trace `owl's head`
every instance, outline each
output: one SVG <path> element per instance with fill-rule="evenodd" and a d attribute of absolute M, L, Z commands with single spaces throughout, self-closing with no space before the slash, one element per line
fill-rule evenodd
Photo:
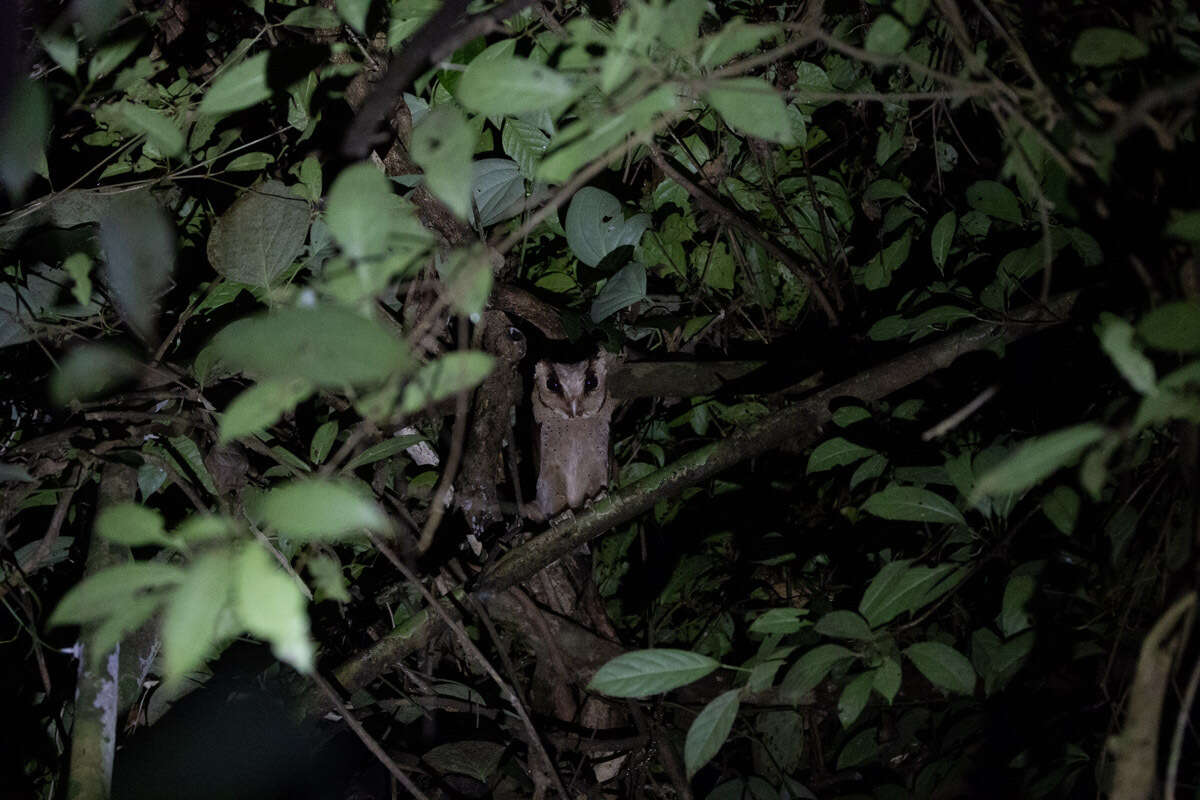
<path fill-rule="evenodd" d="M 585 361 L 574 363 L 561 363 L 542 360 L 535 365 L 535 392 L 538 399 L 546 406 L 565 418 L 589 417 L 599 412 L 606 399 L 606 381 L 607 361 L 601 355 Z"/>

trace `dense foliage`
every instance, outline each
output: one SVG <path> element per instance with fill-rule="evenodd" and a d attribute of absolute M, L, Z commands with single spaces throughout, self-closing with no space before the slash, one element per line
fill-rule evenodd
<path fill-rule="evenodd" d="M 0 785 L 18 796 L 108 797 L 113 796 L 388 796 L 385 783 L 422 797 L 908 798 L 1198 795 L 1200 746 L 1188 719 L 1200 673 L 1193 632 L 1200 523 L 1200 211 L 1196 199 L 1200 18 L 1186 0 L 1041 4 L 1006 0 L 821 2 L 347 0 L 88 2 L 6 4 L 0 99 L 0 377 L 3 381 L 0 522 L 6 701 Z M 528 385 L 535 360 L 581 360 L 600 348 L 611 358 L 613 479 L 607 494 L 547 525 L 521 517 L 533 480 Z M 166 765 L 163 742 L 193 742 Z M 208 701 L 216 723 L 187 711 Z"/>

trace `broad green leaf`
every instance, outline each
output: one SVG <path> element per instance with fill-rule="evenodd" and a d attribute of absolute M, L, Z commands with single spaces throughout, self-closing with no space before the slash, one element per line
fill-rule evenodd
<path fill-rule="evenodd" d="M 440 265 L 439 272 L 456 309 L 467 316 L 481 313 L 491 293 L 494 279 L 491 261 L 486 250 L 480 244 L 469 248 L 456 248 L 447 261 Z"/>
<path fill-rule="evenodd" d="M 859 611 L 872 629 L 885 624 L 901 614 L 916 611 L 953 587 L 966 574 L 951 564 L 945 564 L 934 567 L 912 566 L 907 560 L 886 564 L 867 587 L 859 607 Z"/>
<path fill-rule="evenodd" d="M 622 246 L 636 246 L 651 220 L 649 214 L 638 214 L 626 219 L 619 200 L 608 192 L 592 187 L 584 187 L 576 193 L 572 199 L 566 216 L 565 231 L 568 245 L 573 253 L 586 265 L 595 267 L 610 253 Z"/>
<path fill-rule="evenodd" d="M 811 454 L 807 465 L 806 474 L 812 474 L 851 464 L 875 454 L 875 450 L 860 446 L 841 437 L 836 437 L 816 447 Z"/>
<path fill-rule="evenodd" d="M 396 436 L 367 448 L 354 457 L 342 468 L 342 472 L 347 473 L 359 468 L 393 456 L 420 442 L 425 441 L 425 437 L 419 434 L 407 434 L 409 435 Z"/>
<path fill-rule="evenodd" d="M 767 611 L 756 618 L 749 628 L 750 633 L 763 634 L 789 634 L 798 631 L 801 626 L 800 618 L 802 614 L 801 609 L 787 608 L 774 608 Z"/>
<path fill-rule="evenodd" d="M 154 545 L 177 546 L 176 542 L 166 535 L 162 516 L 157 511 L 135 503 L 127 502 L 108 506 L 101 511 L 96 520 L 96 532 L 110 541 L 132 547 Z"/>
<path fill-rule="evenodd" d="M 262 170 L 276 161 L 274 155 L 261 151 L 241 154 L 225 165 L 225 171 L 232 172 L 244 171 L 253 172 Z"/>
<path fill-rule="evenodd" d="M 309 636 L 309 622 L 306 610 L 306 599 L 297 583 L 275 563 L 265 549 L 252 541 L 244 546 L 235 566 L 236 586 L 234 609 L 240 621 L 250 633 L 270 642 L 273 654 L 303 674 L 312 670 L 315 652 L 315 647 Z"/>
<path fill-rule="evenodd" d="M 1037 483 L 1060 468 L 1074 463 L 1085 449 L 1105 436 L 1106 430 L 1104 426 L 1094 423 L 1086 423 L 1027 441 L 1003 462 L 980 477 L 972 497 L 1022 492 Z"/>
<path fill-rule="evenodd" d="M 728 737 L 740 706 L 740 690 L 730 690 L 720 695 L 705 706 L 693 721 L 687 732 L 684 749 L 686 771 L 689 779 L 714 757 L 723 745 Z"/>
<path fill-rule="evenodd" d="M 890 14 L 885 13 L 880 15 L 872 24 L 865 40 L 865 46 L 867 50 L 885 55 L 897 55 L 903 52 L 908 42 L 911 32 L 905 24 Z"/>
<path fill-rule="evenodd" d="M 135 631 L 150 620 L 164 602 L 164 596 L 148 595 L 137 595 L 123 600 L 115 607 L 110 615 L 98 622 L 85 649 L 89 668 L 95 671 L 100 670 L 105 659 L 128 634 Z"/>
<path fill-rule="evenodd" d="M 136 135 L 145 135 L 148 141 L 161 153 L 170 157 L 178 156 L 184 150 L 185 142 L 183 135 L 175 121 L 158 111 L 137 103 L 121 101 L 104 108 L 107 113 L 106 117 L 112 120 L 122 129 Z"/>
<path fill-rule="evenodd" d="M 136 562 L 114 566 L 90 576 L 67 592 L 53 612 L 48 622 L 49 626 L 76 624 L 98 620 L 117 612 L 121 606 L 144 592 L 163 589 L 179 583 L 185 578 L 185 571 L 177 566 L 154 562 Z"/>
<path fill-rule="evenodd" d="M 330 189 L 325 217 L 330 230 L 345 253 L 352 258 L 364 258 L 382 255 L 387 245 L 398 203 L 390 182 L 373 164 L 363 162 L 344 169 L 335 180 Z"/>
<path fill-rule="evenodd" d="M 896 658 L 888 657 L 883 660 L 880 666 L 873 671 L 873 688 L 891 704 L 899 690 L 901 685 L 902 673 L 900 662 Z"/>
<path fill-rule="evenodd" d="M 537 166 L 548 147 L 550 140 L 549 136 L 535 125 L 518 119 L 509 119 L 505 121 L 501 139 L 504 152 L 512 158 L 519 166 L 520 172 L 524 177 L 532 179 L 536 171 Z"/>
<path fill-rule="evenodd" d="M 174 535 L 184 542 L 191 544 L 226 538 L 230 537 L 235 530 L 230 520 L 222 516 L 203 514 L 194 514 L 178 526 L 174 531 Z"/>
<path fill-rule="evenodd" d="M 118 347 L 102 344 L 88 344 L 73 349 L 59 364 L 50 381 L 50 395 L 53 405 L 64 406 L 75 401 L 85 401 L 104 395 L 138 375 L 144 369 L 140 362 Z"/>
<path fill-rule="evenodd" d="M 236 321 L 217 334 L 210 345 L 223 363 L 232 369 L 246 372 L 260 379 L 277 378 L 303 378 L 318 386 L 336 388 L 376 383 L 409 370 L 411 358 L 404 343 L 394 337 L 377 322 L 339 307 L 326 306 L 314 308 L 289 308 Z"/>
<path fill-rule="evenodd" d="M 469 110 L 489 116 L 501 117 L 552 108 L 570 99 L 574 92 L 570 80 L 547 66 L 521 57 L 510 57 L 505 59 L 487 60 L 475 59 L 467 67 L 457 87 L 457 99 Z"/>
<path fill-rule="evenodd" d="M 814 628 L 816 632 L 828 637 L 865 641 L 871 641 L 874 637 L 868 625 L 861 615 L 847 610 L 835 610 L 824 615 L 816 624 Z"/>
<path fill-rule="evenodd" d="M 183 460 L 190 472 L 195 475 L 205 489 L 214 496 L 218 494 L 211 476 L 204 462 L 204 458 L 195 442 L 186 435 L 181 434 L 168 437 L 167 441 Z M 187 470 L 179 469 L 180 474 L 187 474 Z M 179 467 L 178 461 L 174 466 Z"/>
<path fill-rule="evenodd" d="M 108 211 L 100 220 L 99 239 L 105 257 L 104 274 L 113 303 L 121 317 L 144 341 L 156 340 L 155 323 L 158 313 L 159 296 L 168 283 L 174 268 L 177 245 L 175 231 L 170 220 L 147 189 L 124 195 L 110 204 Z"/>
<path fill-rule="evenodd" d="M 90 60 L 88 67 L 88 82 L 94 82 L 106 75 L 118 66 L 137 48 L 144 36 L 140 31 L 135 33 L 126 33 L 100 46 Z"/>
<path fill-rule="evenodd" d="M 1026 608 L 1033 596 L 1036 584 L 1033 575 L 1014 575 L 1009 579 L 1004 592 L 1001 612 L 997 619 L 997 625 L 1007 639 L 1031 627 L 1031 620 L 1026 612 Z"/>
<path fill-rule="evenodd" d="M 1145 57 L 1149 52 L 1148 46 L 1130 32 L 1120 29 L 1103 27 L 1085 29 L 1079 36 L 1070 53 L 1071 61 L 1080 66 L 1097 67 L 1109 66 L 1123 61 L 1135 60 Z"/>
<path fill-rule="evenodd" d="M 1110 313 L 1102 313 L 1097 329 L 1102 349 L 1108 354 L 1117 369 L 1130 385 L 1139 392 L 1146 395 L 1152 394 L 1157 390 L 1154 364 L 1142 353 L 1140 348 L 1134 340 L 1134 328 L 1126 321 Z"/>
<path fill-rule="evenodd" d="M 314 434 L 310 446 L 309 458 L 312 463 L 319 465 L 325 461 L 339 432 L 339 423 L 335 420 L 329 420 L 321 425 Z"/>
<path fill-rule="evenodd" d="M 292 264 L 303 248 L 309 227 L 309 208 L 307 203 L 297 198 L 284 183 L 272 180 L 248 189 L 214 223 L 207 245 L 207 255 L 215 270 L 229 280 L 263 289 L 271 288 Z"/>
<path fill-rule="evenodd" d="M 871 418 L 871 413 L 866 409 L 860 406 L 842 406 L 834 411 L 832 415 L 833 421 L 840 427 L 844 428 L 861 421 L 863 421 Z"/>
<path fill-rule="evenodd" d="M 203 554 L 188 566 L 184 580 L 171 596 L 164 613 L 161 634 L 162 638 L 165 680 L 169 686 L 178 686 L 187 673 L 200 667 L 207 658 L 213 655 L 219 642 L 221 618 L 228 606 L 233 577 L 231 559 L 226 551 L 218 551 Z"/>
<path fill-rule="evenodd" d="M 592 321 L 598 323 L 625 308 L 646 298 L 647 288 L 647 279 L 645 266 L 638 262 L 630 262 L 607 281 L 592 303 L 590 314 Z"/>
<path fill-rule="evenodd" d="M 904 652 L 930 682 L 946 691 L 967 695 L 973 694 L 976 681 L 976 674 L 969 660 L 955 649 L 937 642 L 928 641 L 916 643 L 908 647 Z"/>
<path fill-rule="evenodd" d="M 78 41 L 72 32 L 60 30 L 56 27 L 39 31 L 37 36 L 47 53 L 64 71 L 72 77 L 76 75 L 78 65 L 79 49 Z"/>
<path fill-rule="evenodd" d="M 648 649 L 626 653 L 609 661 L 598 670 L 588 685 L 588 689 L 616 697 L 642 697 L 667 692 L 695 681 L 709 674 L 719 666 L 719 662 L 710 657 L 695 652 L 673 649 Z"/>
<path fill-rule="evenodd" d="M 200 114 L 219 115 L 226 114 L 253 106 L 271 97 L 274 92 L 268 82 L 268 61 L 269 53 L 264 52 L 249 57 L 242 62 L 222 72 L 213 83 L 205 95 L 198 108 Z"/>
<path fill-rule="evenodd" d="M 361 34 L 366 34 L 366 23 L 372 0 L 336 0 L 337 9 L 342 18 L 353 28 Z"/>
<path fill-rule="evenodd" d="M 466 220 L 471 218 L 472 182 L 472 159 L 478 134 L 461 112 L 448 104 L 433 109 L 415 126 L 412 135 L 411 154 L 416 164 L 422 168 L 426 186 L 432 194 L 444 203 L 459 219 Z"/>
<path fill-rule="evenodd" d="M 721 80 L 711 85 L 705 94 L 708 101 L 731 127 L 740 132 L 783 145 L 793 145 L 791 123 L 783 100 L 773 86 L 760 78 L 740 77 Z"/>
<path fill-rule="evenodd" d="M 931 239 L 932 258 L 939 271 L 944 273 L 944 268 L 953 240 L 957 227 L 957 215 L 951 211 L 943 215 L 934 226 Z"/>
<path fill-rule="evenodd" d="M 864 481 L 871 480 L 881 475 L 888 462 L 887 458 L 881 454 L 877 454 L 870 457 L 856 468 L 849 481 L 849 488 L 853 489 Z"/>
<path fill-rule="evenodd" d="M 1015 194 L 1007 187 L 996 181 L 985 180 L 977 182 L 968 187 L 966 192 L 968 203 L 975 209 L 991 217 L 1015 224 L 1020 224 L 1023 220 L 1018 200 Z"/>
<path fill-rule="evenodd" d="M 452 773 L 470 776 L 481 783 L 487 783 L 492 776 L 496 774 L 506 750 L 506 746 L 495 741 L 458 741 L 440 745 L 428 751 L 421 757 L 422 761 L 441 773 Z"/>
<path fill-rule="evenodd" d="M 905 197 L 909 193 L 902 183 L 889 179 L 878 179 L 870 184 L 864 192 L 864 199 L 874 202 Z"/>
<path fill-rule="evenodd" d="M 487 353 L 466 351 L 450 353 L 422 367 L 405 386 L 400 406 L 400 413 L 407 414 L 429 407 L 446 398 L 474 388 L 494 370 L 496 359 Z"/>
<path fill-rule="evenodd" d="M 477 160 L 472 163 L 471 189 L 475 208 L 478 213 L 478 224 L 486 227 L 520 213 L 525 207 L 525 181 L 522 175 L 522 170 L 514 160 L 492 158 Z"/>
<path fill-rule="evenodd" d="M 285 414 L 292 411 L 312 393 L 314 386 L 304 379 L 270 379 L 258 383 L 239 394 L 230 404 L 220 419 L 219 439 L 221 443 L 262 431 L 274 424 Z"/>
<path fill-rule="evenodd" d="M 736 56 L 756 50 L 768 40 L 780 35 L 780 26 L 763 24 L 747 24 L 737 17 L 721 27 L 719 31 L 706 39 L 700 57 L 700 64 L 705 67 L 714 67 L 723 64 Z"/>
<path fill-rule="evenodd" d="M 338 15 L 330 9 L 317 6 L 310 6 L 294 9 L 280 23 L 285 26 L 299 27 L 317 29 L 332 29 L 340 27 L 340 21 Z"/>
<path fill-rule="evenodd" d="M 854 652 L 840 645 L 827 644 L 816 647 L 803 654 L 789 670 L 781 683 L 781 696 L 790 702 L 799 702 L 802 697 L 821 683 L 833 667 L 839 662 L 858 657 Z"/>
<path fill-rule="evenodd" d="M 363 528 L 385 533 L 390 527 L 386 516 L 372 498 L 345 484 L 327 481 L 305 480 L 294 482 L 267 492 L 258 502 L 257 511 L 265 521 L 283 534 L 294 539 L 332 541 L 361 535 Z"/>
<path fill-rule="evenodd" d="M 877 740 L 878 734 L 877 728 L 872 727 L 862 731 L 851 738 L 842 749 L 836 764 L 838 770 L 846 770 L 872 762 L 878 757 L 880 748 Z"/>
<path fill-rule="evenodd" d="M 868 498 L 862 505 L 863 510 L 885 519 L 903 521 L 917 521 L 941 523 L 963 523 L 964 519 L 958 509 L 943 497 L 926 489 L 893 484 Z"/>
<path fill-rule="evenodd" d="M 1179 301 L 1161 306 L 1145 315 L 1137 325 L 1137 334 L 1149 345 L 1157 349 L 1176 352 L 1189 353 L 1200 351 L 1200 303 L 1185 301 Z"/>
<path fill-rule="evenodd" d="M 1167 226 L 1164 232 L 1165 236 L 1195 243 L 1200 241 L 1200 210 L 1190 210 L 1175 216 Z"/>
<path fill-rule="evenodd" d="M 928 8 L 929 0 L 896 0 L 894 7 L 908 25 L 913 26 L 918 24 Z"/>
<path fill-rule="evenodd" d="M 1041 509 L 1045 515 L 1060 532 L 1067 535 L 1071 535 L 1075 527 L 1081 504 L 1080 496 L 1074 490 L 1067 486 L 1058 486 L 1042 500 Z"/>
<path fill-rule="evenodd" d="M 71 255 L 63 262 L 63 269 L 70 275 L 74 282 L 72 289 L 72 295 L 76 302 L 82 306 L 88 304 L 91 299 L 93 287 L 90 275 L 93 264 L 91 257 L 87 253 L 79 252 Z"/>
<path fill-rule="evenodd" d="M 874 681 L 874 671 L 868 671 L 855 676 L 844 688 L 839 698 L 837 708 L 839 720 L 844 729 L 849 729 L 858 718 L 869 700 Z"/>
<path fill-rule="evenodd" d="M 315 599 L 319 601 L 323 596 L 343 603 L 350 602 L 352 598 L 347 589 L 346 582 L 339 563 L 335 558 L 327 555 L 320 555 L 309 560 L 306 567 L 313 579 L 317 595 Z"/>

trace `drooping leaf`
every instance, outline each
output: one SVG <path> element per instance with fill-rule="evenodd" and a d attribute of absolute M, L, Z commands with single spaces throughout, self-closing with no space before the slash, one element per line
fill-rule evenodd
<path fill-rule="evenodd" d="M 835 437 L 817 446 L 810 455 L 807 466 L 806 474 L 812 474 L 851 464 L 875 454 L 875 450 L 858 445 L 841 437 Z"/>
<path fill-rule="evenodd" d="M 845 687 L 839 697 L 837 709 L 839 720 L 842 725 L 843 729 L 849 729 L 858 718 L 869 700 L 875 678 L 873 670 L 856 675 Z"/>
<path fill-rule="evenodd" d="M 258 502 L 257 510 L 264 520 L 285 535 L 295 539 L 332 541 L 360 535 L 363 528 L 385 533 L 390 527 L 386 516 L 373 499 L 345 484 L 331 481 L 301 480 L 270 490 Z"/>
<path fill-rule="evenodd" d="M 1068 486 L 1058 486 L 1042 500 L 1041 509 L 1046 516 L 1059 531 L 1070 536 L 1074 530 L 1080 509 L 1081 501 L 1078 494 Z"/>
<path fill-rule="evenodd" d="M 1097 330 L 1102 349 L 1107 353 L 1120 373 L 1134 389 L 1145 395 L 1153 394 L 1156 390 L 1156 375 L 1153 362 L 1142 353 L 1140 348 L 1134 340 L 1134 328 L 1126 321 L 1110 313 L 1105 312 L 1101 315 Z"/>
<path fill-rule="evenodd" d="M 874 638 L 868 625 L 861 615 L 847 610 L 835 610 L 824 615 L 816 624 L 814 628 L 820 634 L 835 638 L 869 641 Z"/>
<path fill-rule="evenodd" d="M 687 732 L 684 749 L 686 771 L 689 779 L 715 756 L 728 737 L 740 706 L 740 690 L 732 690 L 723 693 L 706 705 L 693 721 Z"/>
<path fill-rule="evenodd" d="M 136 135 L 145 135 L 148 141 L 164 155 L 171 157 L 178 156 L 184 149 L 185 143 L 183 135 L 175 121 L 156 110 L 140 104 L 127 101 L 120 101 L 97 111 L 97 118 L 109 119 L 122 129 Z"/>
<path fill-rule="evenodd" d="M 619 200 L 609 192 L 593 187 L 583 187 L 572 199 L 566 216 L 565 231 L 568 245 L 573 253 L 585 264 L 595 267 L 610 253 L 622 246 L 636 246 L 651 220 L 649 214 L 637 214 L 626 220 Z"/>
<path fill-rule="evenodd" d="M 969 660 L 958 651 L 942 643 L 927 641 L 914 644 L 905 649 L 904 653 L 930 682 L 950 692 L 968 695 L 973 694 L 976 681 L 976 674 Z"/>
<path fill-rule="evenodd" d="M 198 108 L 199 114 L 221 115 L 251 107 L 271 97 L 273 91 L 269 84 L 267 71 L 269 53 L 263 52 L 249 57 L 240 63 L 226 70 L 219 75 L 208 90 Z"/>
<path fill-rule="evenodd" d="M 629 652 L 610 660 L 599 669 L 589 683 L 587 688 L 615 697 L 643 697 L 666 692 L 693 682 L 709 674 L 719 666 L 719 662 L 710 657 L 695 652 L 673 649 L 648 649 Z"/>
<path fill-rule="evenodd" d="M 453 773 L 469 776 L 484 784 L 497 772 L 506 749 L 504 745 L 496 742 L 467 740 L 447 743 L 435 747 L 424 754 L 422 760 L 441 773 Z"/>
<path fill-rule="evenodd" d="M 966 194 L 969 204 L 975 209 L 991 217 L 1015 224 L 1020 224 L 1023 219 L 1016 195 L 1007 187 L 996 181 L 985 180 L 976 182 L 967 188 Z"/>
<path fill-rule="evenodd" d="M 309 226 L 308 204 L 296 197 L 286 185 L 279 181 L 271 180 L 249 189 L 214 222 L 207 246 L 207 255 L 214 268 L 229 280 L 265 289 L 270 288 L 290 266 L 303 248 Z"/>
<path fill-rule="evenodd" d="M 711 85 L 706 93 L 706 98 L 728 124 L 736 130 L 765 140 L 785 145 L 792 144 L 792 129 L 785 105 L 778 92 L 768 83 L 760 78 L 740 77 L 721 80 Z"/>
<path fill-rule="evenodd" d="M 908 42 L 911 32 L 905 24 L 890 14 L 884 14 L 880 15 L 872 24 L 865 39 L 865 46 L 867 50 L 884 55 L 897 55 L 903 51 Z"/>
<path fill-rule="evenodd" d="M 495 367 L 496 359 L 487 353 L 464 351 L 460 351 L 447 354 L 421 368 L 405 387 L 400 406 L 400 413 L 409 414 L 432 405 L 456 394 L 473 388 L 485 379 Z"/>
<path fill-rule="evenodd" d="M 1096 67 L 1105 67 L 1124 61 L 1135 60 L 1145 57 L 1149 51 L 1148 46 L 1130 32 L 1120 29 L 1105 27 L 1096 27 L 1084 30 L 1079 36 L 1071 51 L 1071 61 L 1079 66 Z"/>
<path fill-rule="evenodd" d="M 214 654 L 220 638 L 219 631 L 220 620 L 228 606 L 233 577 L 229 552 L 216 551 L 203 554 L 187 567 L 185 579 L 172 594 L 163 615 L 162 634 L 165 679 L 169 685 L 177 686 L 187 673 L 200 667 L 206 659 Z"/>
<path fill-rule="evenodd" d="M 482 59 L 478 57 L 469 64 L 457 86 L 457 98 L 470 110 L 489 116 L 515 115 L 552 108 L 571 98 L 574 92 L 570 80 L 546 65 L 523 58 Z"/>
<path fill-rule="evenodd" d="M 472 194 L 480 225 L 486 227 L 520 213 L 525 206 L 525 182 L 517 162 L 507 159 L 479 159 L 472 164 Z"/>
<path fill-rule="evenodd" d="M 154 562 L 134 562 L 111 567 L 87 578 L 67 592 L 51 615 L 47 625 L 52 626 L 83 623 L 98 620 L 117 612 L 120 607 L 135 597 L 149 591 L 161 590 L 179 583 L 185 578 L 185 571 L 178 566 Z"/>
<path fill-rule="evenodd" d="M 312 463 L 319 465 L 325 461 L 339 432 L 339 423 L 335 420 L 331 420 L 322 424 L 314 434 L 310 446 L 309 458 Z"/>
<path fill-rule="evenodd" d="M 174 269 L 176 254 L 176 237 L 172 224 L 148 190 L 129 193 L 112 202 L 106 214 L 100 219 L 99 238 L 105 258 L 104 274 L 115 306 L 123 319 L 146 342 L 154 341 L 160 294 L 166 286 Z"/>
<path fill-rule="evenodd" d="M 235 597 L 234 608 L 238 618 L 250 633 L 270 642 L 273 654 L 303 674 L 312 670 L 315 652 L 315 646 L 309 636 L 309 621 L 306 612 L 306 599 L 296 582 L 275 563 L 265 549 L 252 541 L 243 547 L 235 565 Z"/>
<path fill-rule="evenodd" d="M 894 520 L 946 523 L 964 523 L 962 515 L 954 505 L 939 495 L 927 489 L 893 484 L 868 498 L 862 505 L 863 510 L 885 519 Z"/>
<path fill-rule="evenodd" d="M 1106 432 L 1105 427 L 1094 423 L 1086 423 L 1027 441 L 1003 462 L 981 476 L 972 497 L 1022 492 L 1037 483 L 1060 468 L 1074 463 L 1086 448 L 1103 438 Z"/>
<path fill-rule="evenodd" d="M 798 631 L 801 626 L 800 618 L 802 610 L 791 608 L 774 608 L 768 610 L 754 620 L 749 629 L 751 633 L 764 634 L 789 634 Z"/>
<path fill-rule="evenodd" d="M 459 218 L 465 220 L 471 218 L 472 180 L 471 158 L 475 149 L 476 132 L 459 110 L 447 105 L 432 109 L 413 129 L 411 151 L 413 159 L 423 170 L 425 183 L 430 192 L 445 204 Z"/>
<path fill-rule="evenodd" d="M 1146 314 L 1137 324 L 1137 334 L 1152 347 L 1167 351 L 1188 353 L 1200 352 L 1200 304 L 1188 301 L 1179 301 L 1161 306 Z"/>
<path fill-rule="evenodd" d="M 52 403 L 58 406 L 64 406 L 74 401 L 86 401 L 105 395 L 138 375 L 144 369 L 140 362 L 124 350 L 115 346 L 102 344 L 88 344 L 74 349 L 61 361 L 50 382 L 50 395 Z"/>
<path fill-rule="evenodd" d="M 943 215 L 934 226 L 931 239 L 932 258 L 939 271 L 944 271 L 946 260 L 950 250 L 957 227 L 957 215 L 951 211 Z"/>
<path fill-rule="evenodd" d="M 96 520 L 96 532 L 110 541 L 132 547 L 155 545 L 175 546 L 175 542 L 166 535 L 163 518 L 158 512 L 136 503 L 128 502 L 108 506 L 101 511 Z"/>
<path fill-rule="evenodd" d="M 827 644 L 818 646 L 803 654 L 789 670 L 782 681 L 780 689 L 782 697 L 791 702 L 798 702 L 802 697 L 821 683 L 837 663 L 858 657 L 854 652 L 840 645 Z"/>
<path fill-rule="evenodd" d="M 623 309 L 646 298 L 647 288 L 647 279 L 645 267 L 639 262 L 630 262 L 608 280 L 593 302 L 590 315 L 593 322 L 600 322 Z"/>
<path fill-rule="evenodd" d="M 264 430 L 272 425 L 306 399 L 312 393 L 313 385 L 303 379 L 270 379 L 258 383 L 239 394 L 229 405 L 220 420 L 219 441 L 223 443 Z"/>

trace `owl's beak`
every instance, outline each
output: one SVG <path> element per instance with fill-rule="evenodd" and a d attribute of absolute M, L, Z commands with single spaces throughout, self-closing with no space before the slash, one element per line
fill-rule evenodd
<path fill-rule="evenodd" d="M 571 416 L 573 417 L 577 416 L 578 408 L 578 400 L 572 400 L 570 405 L 571 409 Z"/>

